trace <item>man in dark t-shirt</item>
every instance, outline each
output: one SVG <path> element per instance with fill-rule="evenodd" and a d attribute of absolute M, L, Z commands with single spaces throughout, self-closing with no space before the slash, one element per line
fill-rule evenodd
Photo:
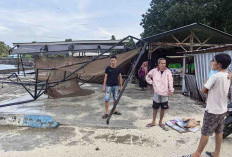
<path fill-rule="evenodd" d="M 118 96 L 119 90 L 121 91 L 122 87 L 122 78 L 121 71 L 119 67 L 117 67 L 117 63 L 116 56 L 111 56 L 110 60 L 110 64 L 112 64 L 106 68 L 105 73 L 104 81 L 103 86 L 103 91 L 105 94 L 104 98 L 105 104 L 106 113 L 101 117 L 104 119 L 106 119 L 108 117 L 109 113 L 108 106 L 109 108 L 109 103 L 111 95 L 112 94 L 114 101 L 115 102 Z M 117 111 L 114 111 L 114 114 L 120 115 L 122 114 Z"/>

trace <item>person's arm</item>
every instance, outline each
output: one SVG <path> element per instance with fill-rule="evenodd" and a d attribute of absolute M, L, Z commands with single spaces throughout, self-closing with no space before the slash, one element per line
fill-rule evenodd
<path fill-rule="evenodd" d="M 213 74 L 213 71 L 211 69 L 210 73 L 209 73 L 207 78 L 205 82 L 204 81 L 204 86 L 206 84 L 209 79 Z"/>
<path fill-rule="evenodd" d="M 122 89 L 122 76 L 120 72 L 119 76 L 119 80 L 120 92 Z"/>
<path fill-rule="evenodd" d="M 138 76 L 140 79 L 140 72 L 142 68 L 141 66 L 138 71 Z"/>
<path fill-rule="evenodd" d="M 231 71 L 228 71 L 228 78 L 231 82 L 231 76 L 232 78 L 231 74 Z"/>
<path fill-rule="evenodd" d="M 109 76 L 105 73 L 103 85 L 103 93 L 105 93 L 105 89 L 107 80 L 107 76 Z"/>
<path fill-rule="evenodd" d="M 204 86 L 206 84 L 209 79 L 213 74 L 213 71 L 211 69 L 210 73 L 209 73 L 207 78 L 205 82 L 204 81 Z"/>
<path fill-rule="evenodd" d="M 146 76 L 146 79 L 147 83 L 152 84 L 153 84 L 153 72 L 155 71 L 151 70 Z"/>
<path fill-rule="evenodd" d="M 169 72 L 168 75 L 168 79 L 169 91 L 169 95 L 172 96 L 173 96 L 174 91 L 173 82 L 173 77 L 171 72 Z"/>
<path fill-rule="evenodd" d="M 138 77 L 141 69 L 141 66 L 138 71 Z"/>
<path fill-rule="evenodd" d="M 211 89 L 211 88 L 215 83 L 216 79 L 215 75 L 212 75 L 204 85 L 201 91 L 202 93 L 207 94 L 209 89 Z"/>
<path fill-rule="evenodd" d="M 209 79 L 209 76 L 204 83 L 204 86 L 206 84 Z"/>

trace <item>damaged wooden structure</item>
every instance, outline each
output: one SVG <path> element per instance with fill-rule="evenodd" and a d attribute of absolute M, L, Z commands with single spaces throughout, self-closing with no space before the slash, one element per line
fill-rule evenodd
<path fill-rule="evenodd" d="M 197 23 L 195 23 L 185 26 L 148 37 L 138 41 L 130 51 L 124 44 L 128 43 L 128 37 L 124 41 L 110 40 L 94 40 L 82 41 L 60 42 L 44 42 L 22 43 L 14 43 L 14 48 L 11 53 L 20 55 L 27 54 L 32 54 L 35 58 L 35 83 L 39 86 L 34 88 L 36 92 L 30 94 L 35 99 L 45 92 L 47 92 L 50 97 L 57 98 L 67 96 L 72 96 L 73 93 L 80 93 L 81 89 L 79 86 L 79 82 L 89 82 L 100 83 L 102 82 L 105 68 L 108 65 L 109 55 L 114 52 L 118 57 L 119 65 L 122 69 L 130 69 L 133 60 L 138 54 L 138 50 L 145 42 L 149 44 L 138 62 L 139 67 L 143 60 L 148 60 L 150 69 L 154 67 L 157 60 L 161 57 L 167 58 L 168 62 L 173 61 L 177 61 L 182 64 L 182 75 L 178 76 L 182 78 L 182 93 L 189 93 L 190 87 L 187 88 L 186 85 L 190 86 L 189 84 L 197 86 L 196 80 L 192 76 L 186 73 L 187 68 L 186 65 L 189 60 L 194 63 L 194 59 L 185 54 L 181 54 L 176 52 L 190 52 L 196 50 L 201 50 L 207 48 L 224 46 L 228 44 L 232 44 L 232 36 L 226 33 L 205 25 Z M 195 90 L 191 92 L 194 97 L 199 97 L 200 93 Z M 51 55 L 62 55 L 66 55 L 66 57 L 48 57 Z M 23 85 L 29 85 L 34 86 L 29 81 Z M 60 82 L 57 85 L 53 86 L 56 82 Z M 50 84 L 47 89 L 45 84 Z M 12 73 L 13 78 L 17 76 Z M 125 75 L 129 72 L 126 70 Z"/>
<path fill-rule="evenodd" d="M 79 84 L 80 81 L 87 82 L 101 83 L 103 79 L 105 67 L 109 65 L 109 58 L 112 53 L 118 56 L 118 66 L 126 70 L 125 74 L 126 76 L 123 82 L 123 88 L 120 92 L 107 120 L 108 125 L 112 114 L 116 107 L 130 79 L 138 66 L 144 60 L 148 60 L 150 69 L 154 67 L 158 59 L 162 57 L 167 58 L 167 61 L 177 61 L 182 63 L 182 93 L 189 93 L 193 86 L 199 90 L 194 90 L 195 94 L 200 98 L 199 87 L 195 75 L 186 74 L 186 64 L 189 59 L 196 64 L 195 58 L 191 57 L 191 52 L 196 51 L 200 51 L 207 48 L 227 46 L 232 43 L 232 35 L 226 33 L 205 25 L 197 23 L 189 25 L 165 32 L 143 39 L 139 39 L 132 36 L 128 36 L 120 41 L 106 41 L 110 43 L 105 44 L 100 41 L 99 43 L 91 41 L 84 43 L 84 41 L 43 43 L 14 43 L 13 54 L 31 54 L 35 56 L 35 79 L 31 82 L 26 82 L 21 80 L 15 72 L 0 82 L 5 83 L 10 83 L 22 85 L 31 96 L 33 100 L 2 105 L 0 107 L 22 104 L 28 102 L 37 100 L 42 95 L 45 93 L 54 98 L 58 98 L 66 96 L 71 96 L 75 93 L 81 93 L 82 91 Z M 139 41 L 129 48 L 124 45 L 125 41 L 129 39 Z M 56 55 L 66 55 L 66 57 L 48 57 L 51 55 Z M 31 91 L 26 86 L 33 86 L 35 90 Z"/>
<path fill-rule="evenodd" d="M 214 47 L 198 50 L 189 51 L 185 52 L 179 52 L 179 54 L 183 54 L 190 57 L 194 59 L 195 69 L 195 75 L 186 75 L 187 77 L 186 83 L 188 84 L 188 89 L 190 93 L 199 93 L 199 97 L 203 100 L 207 99 L 206 98 L 206 95 L 201 92 L 202 86 L 203 88 L 204 83 L 207 78 L 210 71 L 211 70 L 210 63 L 215 55 L 221 53 L 225 53 L 231 56 L 232 58 L 232 44 L 228 44 L 223 46 Z M 228 71 L 231 71 L 232 69 L 232 64 L 230 64 L 229 68 L 228 66 Z M 232 96 L 230 93 L 230 101 L 232 97 Z"/>
<path fill-rule="evenodd" d="M 53 87 L 50 87 L 46 92 L 50 98 L 58 98 L 70 96 L 79 95 L 84 91 L 79 87 L 79 82 L 98 83 L 102 83 L 103 81 L 105 68 L 109 65 L 109 56 L 113 53 L 117 55 L 119 62 L 119 67 L 123 68 L 126 64 L 130 63 L 131 59 L 139 53 L 135 50 L 125 52 L 125 44 L 129 42 L 126 40 L 115 46 L 111 50 L 92 62 L 91 61 L 92 58 L 99 55 L 103 52 L 107 50 L 120 41 L 117 40 L 87 40 L 83 41 L 61 42 L 45 42 L 23 43 L 14 43 L 15 48 L 11 53 L 19 55 L 28 54 L 33 55 L 35 61 L 35 65 L 34 67 L 36 76 L 36 82 L 46 82 L 49 84 L 60 81 L 77 69 L 84 65 L 85 63 L 90 62 L 90 63 L 81 69 L 71 76 L 66 80 Z"/>
<path fill-rule="evenodd" d="M 130 79 L 134 73 L 139 61 L 146 50 L 147 46 L 147 42 L 132 36 L 127 36 L 127 37 L 119 41 L 112 45 L 104 45 L 102 50 L 100 45 L 97 46 L 97 50 L 95 55 L 91 55 L 87 56 L 85 53 L 96 50 L 96 45 L 88 45 L 90 46 L 83 45 L 66 43 L 58 44 L 50 44 L 50 45 L 42 43 L 29 43 L 31 44 L 23 43 L 20 45 L 18 42 L 12 50 L 14 54 L 32 54 L 36 55 L 35 60 L 35 80 L 30 82 L 22 81 L 18 75 L 14 73 L 9 76 L 5 78 L 0 78 L 1 83 L 10 83 L 20 85 L 22 85 L 25 89 L 31 96 L 33 99 L 24 101 L 7 104 L 0 105 L 0 107 L 4 107 L 9 106 L 22 104 L 36 100 L 45 93 L 54 98 L 58 98 L 66 96 L 71 96 L 71 94 L 77 93 L 77 94 L 82 92 L 79 85 L 79 81 L 86 82 L 102 82 L 105 68 L 109 65 L 109 58 L 112 53 L 117 56 L 119 61 L 118 63 L 119 67 L 123 67 L 127 64 L 131 65 L 127 69 L 127 74 L 123 82 L 123 87 L 119 94 L 109 115 L 107 120 L 107 124 L 109 124 L 109 121 Z M 122 44 L 126 41 L 128 41 L 128 39 L 135 40 L 142 42 L 138 48 L 135 43 L 126 48 Z M 68 54 L 69 56 L 61 58 L 56 56 L 55 58 L 48 58 L 47 55 L 60 53 L 64 54 Z M 84 55 L 74 58 L 73 54 L 77 52 L 79 55 L 81 51 Z M 34 90 L 31 92 L 27 86 L 33 86 Z M 132 63 L 132 58 L 134 60 Z"/>
<path fill-rule="evenodd" d="M 194 51 L 198 51 L 201 52 L 201 50 L 209 48 L 222 47 L 232 44 L 232 35 L 229 34 L 216 29 L 205 25 L 200 23 L 194 23 L 189 25 L 188 25 L 175 29 L 158 34 L 142 39 L 148 42 L 148 51 L 147 53 L 150 67 L 153 68 L 158 59 L 162 57 L 167 59 L 168 63 L 174 61 L 181 62 L 182 66 L 182 93 L 186 94 L 190 94 L 197 99 L 201 98 L 201 93 L 199 93 L 199 90 L 192 90 L 198 88 L 198 84 L 194 73 L 188 74 L 188 70 L 186 66 L 188 62 L 194 63 L 196 67 L 196 62 L 194 58 L 189 55 L 188 54 Z M 184 53 L 178 53 L 182 51 Z"/>

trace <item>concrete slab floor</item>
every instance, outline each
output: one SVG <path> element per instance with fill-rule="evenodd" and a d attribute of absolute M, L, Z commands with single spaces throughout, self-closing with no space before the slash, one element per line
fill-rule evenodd
<path fill-rule="evenodd" d="M 94 90 L 93 94 L 85 96 L 74 97 L 58 99 L 48 99 L 44 96 L 36 102 L 15 106 L 0 108 L 1 113 L 33 114 L 42 115 L 50 115 L 57 121 L 61 123 L 61 126 L 55 129 L 39 129 L 20 127 L 0 126 L 0 156 L 52 156 L 66 156 L 70 157 L 75 156 L 155 156 L 159 157 L 180 156 L 194 152 L 199 142 L 200 136 L 200 130 L 196 133 L 187 133 L 181 134 L 171 129 L 167 132 L 157 126 L 150 128 L 145 127 L 147 123 L 151 122 L 152 112 L 151 106 L 152 104 L 152 91 L 148 90 L 144 92 L 139 90 L 138 85 L 129 84 L 124 94 L 121 99 L 117 110 L 121 112 L 122 116 L 113 116 L 110 122 L 110 125 L 106 125 L 106 122 L 101 117 L 104 113 L 104 108 L 103 95 L 101 85 L 95 84 L 85 84 L 82 88 Z M 170 120 L 174 118 L 193 118 L 202 121 L 204 109 L 200 103 L 186 97 L 177 92 L 174 96 L 170 98 L 169 103 L 170 107 L 165 116 L 164 121 Z M 229 136 L 223 143 L 221 156 L 226 157 L 230 157 L 232 153 L 231 147 L 232 141 L 232 136 Z M 8 85 L 8 90 L 0 90 L 0 103 L 7 100 L 4 98 L 15 89 L 12 85 Z M 20 97 L 25 94 L 23 89 L 17 87 L 17 95 L 11 95 L 6 98 L 8 100 Z M 206 150 L 213 151 L 214 147 L 214 137 L 211 137 Z M 159 121 L 159 114 L 156 120 Z"/>

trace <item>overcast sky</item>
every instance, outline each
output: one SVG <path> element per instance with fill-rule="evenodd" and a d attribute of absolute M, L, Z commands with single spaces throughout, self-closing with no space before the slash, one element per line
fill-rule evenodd
<path fill-rule="evenodd" d="M 111 35 L 115 35 L 116 39 L 122 38 L 128 35 L 139 37 L 143 30 L 140 24 L 142 18 L 141 15 L 145 13 L 149 7 L 150 1 L 152 0 L 0 0 L 0 41 L 3 41 L 11 46 L 13 42 L 51 41 L 61 41 L 70 38 L 77 40 L 110 39 Z"/>

